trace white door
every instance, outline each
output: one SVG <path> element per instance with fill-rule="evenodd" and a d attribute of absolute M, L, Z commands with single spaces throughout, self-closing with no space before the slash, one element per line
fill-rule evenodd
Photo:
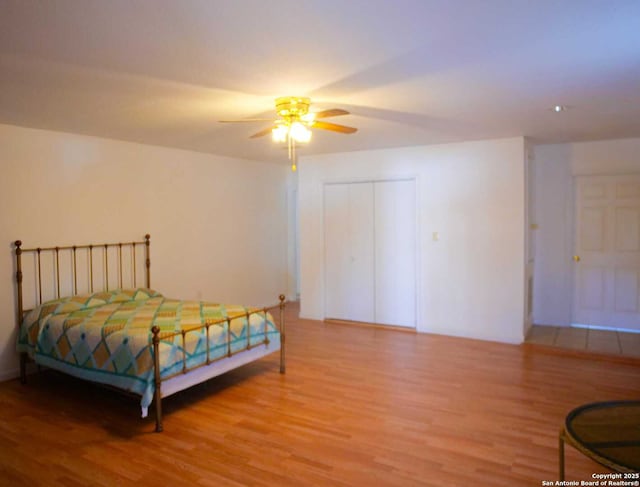
<path fill-rule="evenodd" d="M 351 183 L 349 184 L 326 184 L 324 189 L 325 277 L 325 317 L 374 323 L 374 216 L 373 183 Z"/>
<path fill-rule="evenodd" d="M 640 330 L 640 175 L 594 176 L 576 178 L 576 225 L 574 267 L 574 323 Z"/>
<path fill-rule="evenodd" d="M 405 181 L 386 181 L 374 183 L 375 221 L 375 323 L 412 327 L 416 327 L 416 222 L 415 184 L 412 179 Z"/>

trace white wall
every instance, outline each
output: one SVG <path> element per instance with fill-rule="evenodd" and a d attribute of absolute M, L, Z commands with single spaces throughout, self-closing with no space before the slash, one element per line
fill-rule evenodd
<path fill-rule="evenodd" d="M 534 296 L 533 321 L 537 324 L 566 326 L 571 325 L 573 290 L 572 264 L 574 228 L 574 203 L 573 182 L 575 176 L 588 175 L 610 175 L 640 173 L 640 138 L 628 139 L 535 146 L 535 185 L 534 222 L 539 227 L 535 231 Z"/>
<path fill-rule="evenodd" d="M 323 186 L 325 182 L 391 179 L 401 177 L 415 177 L 417 185 L 418 217 L 418 331 L 517 343 L 523 340 L 525 244 L 525 167 L 524 140 L 520 138 L 395 149 L 354 152 L 306 157 L 299 163 L 299 192 L 301 279 L 301 316 L 314 319 L 324 319 L 323 204 Z M 432 240 L 433 232 L 439 232 L 440 241 Z"/>
<path fill-rule="evenodd" d="M 260 305 L 275 304 L 279 294 L 287 291 L 287 181 L 288 167 L 213 156 L 205 154 L 68 134 L 0 125 L 0 240 L 4 249 L 0 254 L 0 373 L 0 380 L 17 374 L 17 357 L 14 351 L 16 325 L 13 241 L 21 239 L 25 247 L 140 240 L 146 232 L 151 234 L 151 285 L 168 296 Z"/>
<path fill-rule="evenodd" d="M 297 301 L 299 290 L 299 264 L 298 251 L 299 247 L 298 216 L 297 207 L 298 209 L 297 173 L 289 170 L 288 175 L 287 201 L 288 221 L 287 250 L 288 259 L 287 262 L 287 299 L 290 301 Z"/>
<path fill-rule="evenodd" d="M 535 155 L 532 143 L 529 139 L 525 139 L 524 149 L 525 151 L 525 193 L 524 197 L 525 203 L 525 223 L 524 227 L 525 235 L 525 301 L 523 327 L 523 336 L 526 337 L 532 324 L 533 308 L 533 287 L 531 284 L 533 280 L 535 248 L 535 243 L 533 231 L 531 227 L 534 213 L 533 212 L 535 198 L 534 177 L 534 161 Z"/>

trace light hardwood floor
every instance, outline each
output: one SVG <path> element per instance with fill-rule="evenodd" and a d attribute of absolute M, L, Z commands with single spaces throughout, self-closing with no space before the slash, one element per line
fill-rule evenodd
<path fill-rule="evenodd" d="M 280 376 L 275 354 L 165 400 L 165 433 L 153 433 L 153 419 L 140 420 L 138 402 L 107 390 L 48 372 L 31 376 L 26 387 L 13 380 L 0 384 L 0 485 L 75 485 L 336 486 L 540 486 L 543 480 L 557 480 L 559 428 L 568 410 L 590 401 L 640 398 L 640 359 L 609 360 L 584 353 L 568 356 L 532 344 L 517 346 L 432 335 L 415 334 L 296 319 L 296 306 L 288 310 L 288 372 Z M 592 473 L 607 471 L 567 446 L 567 480 L 590 480 Z"/>

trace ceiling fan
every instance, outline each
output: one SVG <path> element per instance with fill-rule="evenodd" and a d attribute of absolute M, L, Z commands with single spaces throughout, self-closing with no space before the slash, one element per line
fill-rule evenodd
<path fill-rule="evenodd" d="M 295 149 L 296 143 L 305 143 L 310 141 L 313 128 L 331 131 L 346 134 L 356 133 L 357 128 L 347 126 L 324 121 L 322 119 L 350 114 L 345 110 L 336 108 L 315 112 L 308 112 L 311 102 L 309 97 L 302 97 L 289 96 L 276 98 L 275 103 L 276 112 L 279 118 L 275 119 L 255 119 L 221 120 L 220 123 L 237 123 L 267 121 L 272 121 L 270 126 L 253 134 L 248 138 L 259 138 L 271 133 L 274 142 L 286 142 L 289 150 L 289 157 L 292 161 L 292 170 L 296 171 L 296 163 L 297 159 Z"/>

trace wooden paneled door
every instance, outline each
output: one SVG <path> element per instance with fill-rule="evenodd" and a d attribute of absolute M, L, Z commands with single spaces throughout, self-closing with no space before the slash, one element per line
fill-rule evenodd
<path fill-rule="evenodd" d="M 573 323 L 640 330 L 640 175 L 622 175 L 618 176 L 586 176 L 576 178 L 576 223 L 574 264 L 574 304 Z"/>

